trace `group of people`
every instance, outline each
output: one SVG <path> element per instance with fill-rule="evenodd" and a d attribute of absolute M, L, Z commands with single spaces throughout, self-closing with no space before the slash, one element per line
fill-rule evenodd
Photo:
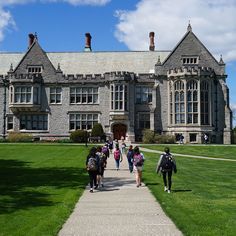
<path fill-rule="evenodd" d="M 136 186 L 139 187 L 141 186 L 142 178 L 142 172 L 145 159 L 144 155 L 140 151 L 138 146 L 132 147 L 134 146 L 130 145 L 126 152 L 126 145 L 123 141 L 121 144 L 121 149 L 118 142 L 114 142 L 114 147 L 115 145 L 114 151 L 107 141 L 104 146 L 92 147 L 86 160 L 86 167 L 89 175 L 90 183 L 90 192 L 92 193 L 95 189 L 103 187 L 103 183 L 104 171 L 106 167 L 107 163 L 107 158 L 112 155 L 113 155 L 115 162 L 117 172 L 120 167 L 120 161 L 121 163 L 126 156 L 130 173 L 135 172 Z M 172 174 L 173 170 L 176 174 L 177 170 L 176 163 L 174 157 L 172 156 L 168 147 L 166 147 L 157 164 L 156 172 L 161 173 L 163 177 L 164 187 L 164 191 L 170 193 L 172 184 Z"/>

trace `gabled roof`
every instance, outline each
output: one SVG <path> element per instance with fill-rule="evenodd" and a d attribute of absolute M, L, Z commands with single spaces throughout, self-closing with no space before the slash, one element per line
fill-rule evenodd
<path fill-rule="evenodd" d="M 191 36 L 196 40 L 195 42 L 199 43 L 202 47 L 216 63 L 219 65 L 219 63 L 215 58 L 204 45 L 192 31 L 192 28 L 189 23 L 189 27 L 188 25 L 187 31 L 183 37 L 178 43 L 172 51 L 166 58 L 162 64 L 163 65 L 169 60 L 176 51 L 182 44 L 184 42 Z"/>
<path fill-rule="evenodd" d="M 50 70 L 50 73 L 54 72 L 55 74 L 56 70 L 54 66 L 49 59 L 47 55 L 43 50 L 36 39 L 34 41 L 18 64 L 14 70 L 14 73 L 23 74 L 27 73 L 26 69 L 28 65 L 41 65 L 45 67 L 44 70 L 46 70 L 46 75 Z"/>

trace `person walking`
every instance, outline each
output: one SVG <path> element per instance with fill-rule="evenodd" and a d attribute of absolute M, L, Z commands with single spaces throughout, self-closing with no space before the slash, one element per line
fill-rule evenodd
<path fill-rule="evenodd" d="M 122 157 L 121 152 L 119 148 L 119 147 L 118 143 L 116 146 L 113 155 L 114 153 L 115 164 L 116 162 L 116 170 L 118 171 L 120 167 L 120 162 L 122 162 Z"/>
<path fill-rule="evenodd" d="M 124 139 L 121 144 L 121 149 L 122 157 L 124 157 L 126 153 L 126 142 L 125 144 Z"/>
<path fill-rule="evenodd" d="M 141 152 L 140 154 L 139 148 L 137 145 L 134 149 L 133 162 L 133 167 L 135 171 L 136 179 L 136 186 L 139 187 L 141 186 L 142 178 L 142 173 L 144 161 L 145 159 L 143 154 Z"/>
<path fill-rule="evenodd" d="M 170 149 L 167 147 L 164 148 L 164 152 L 163 155 L 162 153 L 158 162 L 156 172 L 159 173 L 160 171 L 163 177 L 164 187 L 164 191 L 166 191 L 169 193 L 171 192 L 172 180 L 172 171 L 174 171 L 174 173 L 177 173 L 177 168 L 176 163 L 174 158 L 170 152 Z M 167 183 L 167 176 L 168 178 L 168 186 Z"/>
<path fill-rule="evenodd" d="M 130 173 L 134 172 L 133 171 L 133 160 L 134 152 L 133 147 L 134 146 L 130 145 L 128 150 L 127 153 L 127 159 Z"/>
<path fill-rule="evenodd" d="M 99 146 L 98 145 L 96 154 L 99 158 L 99 165 L 98 169 L 97 182 L 99 188 L 102 187 L 104 187 L 103 180 L 104 176 L 104 172 L 107 162 L 107 158 L 106 154 L 102 152 L 102 148 L 103 147 Z"/>
<path fill-rule="evenodd" d="M 96 147 L 92 147 L 90 150 L 88 157 L 87 155 L 86 164 L 86 168 L 88 172 L 90 181 L 90 192 L 92 193 L 95 188 L 96 190 L 98 186 L 97 181 L 97 177 L 99 165 L 99 159 L 98 155 L 96 155 L 97 150 Z"/>

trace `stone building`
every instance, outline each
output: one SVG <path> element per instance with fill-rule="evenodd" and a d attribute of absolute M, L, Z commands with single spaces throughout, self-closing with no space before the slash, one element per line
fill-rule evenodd
<path fill-rule="evenodd" d="M 32 134 L 40 139 L 59 138 L 68 138 L 71 132 L 77 129 L 91 130 L 95 123 L 101 123 L 108 137 L 120 139 L 123 135 L 128 141 L 140 140 L 143 129 L 151 129 L 160 134 L 183 135 L 186 143 L 201 143 L 204 134 L 208 135 L 211 142 L 231 144 L 232 114 L 229 105 L 229 91 L 226 83 L 225 64 L 222 59 L 218 62 L 196 36 L 189 25 L 186 33 L 180 41 L 172 51 L 163 51 L 155 50 L 154 39 L 154 32 L 150 33 L 150 44 L 149 51 L 107 52 L 92 52 L 91 47 L 91 35 L 87 32 L 84 52 L 56 52 L 46 53 L 40 46 L 36 35 L 29 34 L 29 46 L 26 53 L 0 53 L 0 110 L 2 114 L 0 118 L 1 136 L 6 137 L 12 131 Z"/>

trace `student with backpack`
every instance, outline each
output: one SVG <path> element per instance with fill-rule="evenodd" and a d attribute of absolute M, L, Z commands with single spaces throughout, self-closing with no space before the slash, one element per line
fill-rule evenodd
<path fill-rule="evenodd" d="M 121 152 L 119 148 L 119 145 L 116 145 L 115 149 L 113 155 L 114 153 L 114 156 L 116 167 L 117 172 L 119 170 L 120 162 L 122 162 L 122 157 Z"/>
<path fill-rule="evenodd" d="M 107 142 L 102 148 L 101 152 L 107 157 L 105 158 L 109 158 L 109 150 Z"/>
<path fill-rule="evenodd" d="M 104 186 L 103 184 L 104 172 L 107 162 L 107 156 L 103 153 L 102 148 L 103 147 L 99 146 L 98 145 L 96 154 L 99 158 L 99 163 L 98 172 L 97 179 L 97 183 L 99 187 L 99 188 Z"/>
<path fill-rule="evenodd" d="M 130 173 L 134 172 L 133 171 L 133 160 L 134 152 L 133 147 L 134 146 L 130 145 L 128 150 L 127 153 L 127 159 Z"/>
<path fill-rule="evenodd" d="M 136 186 L 139 187 L 141 186 L 142 177 L 142 173 L 144 161 L 145 159 L 143 154 L 141 152 L 140 154 L 139 148 L 137 145 L 134 149 L 133 160 L 133 167 L 135 171 L 136 179 Z"/>
<path fill-rule="evenodd" d="M 156 171 L 157 173 L 161 172 L 163 176 L 164 187 L 164 191 L 166 191 L 169 193 L 171 192 L 172 180 L 172 171 L 174 171 L 174 173 L 177 173 L 177 168 L 175 160 L 173 156 L 171 155 L 170 151 L 171 150 L 167 147 L 164 148 L 164 152 L 163 155 L 162 153 L 158 162 Z M 168 188 L 167 185 L 167 181 L 166 177 L 168 176 Z"/>
<path fill-rule="evenodd" d="M 90 181 L 90 191 L 92 194 L 93 190 L 93 189 L 97 189 L 98 186 L 97 181 L 97 177 L 99 165 L 99 158 L 97 154 L 96 156 L 97 149 L 94 147 L 93 146 L 90 150 L 88 157 L 87 155 L 86 164 L 86 168 L 88 172 Z"/>

